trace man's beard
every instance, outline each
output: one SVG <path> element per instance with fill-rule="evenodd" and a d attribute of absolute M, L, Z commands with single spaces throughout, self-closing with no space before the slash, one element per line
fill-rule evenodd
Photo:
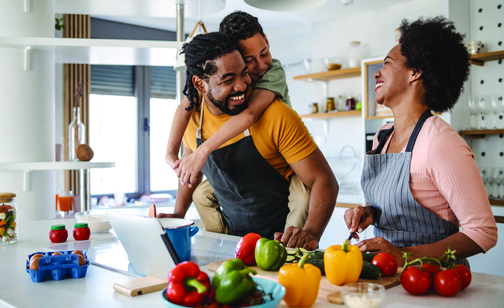
<path fill-rule="evenodd" d="M 236 106 L 232 109 L 229 108 L 226 102 L 230 97 L 239 96 L 246 93 L 248 88 L 243 92 L 236 92 L 231 95 L 230 95 L 223 101 L 218 100 L 213 97 L 212 92 L 212 88 L 210 87 L 208 95 L 208 98 L 212 103 L 217 108 L 224 113 L 232 116 L 236 115 L 240 113 L 248 107 L 248 103 L 246 99 L 245 102 L 241 104 Z"/>

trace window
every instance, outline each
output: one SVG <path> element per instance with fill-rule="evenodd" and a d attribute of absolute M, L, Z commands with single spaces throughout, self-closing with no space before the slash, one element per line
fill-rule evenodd
<path fill-rule="evenodd" d="M 89 107 L 89 131 L 90 145 L 95 153 L 94 161 L 111 161 L 116 162 L 116 168 L 100 169 L 92 169 L 90 173 L 91 181 L 91 192 L 92 196 L 112 195 L 116 193 L 125 193 L 128 198 L 138 198 L 144 194 L 163 192 L 175 195 L 178 183 L 175 174 L 163 159 L 174 113 L 177 106 L 175 98 L 175 71 L 170 67 L 121 66 L 91 65 L 91 91 Z"/>

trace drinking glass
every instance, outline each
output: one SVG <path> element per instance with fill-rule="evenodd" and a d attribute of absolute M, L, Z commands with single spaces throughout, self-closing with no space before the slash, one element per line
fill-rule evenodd
<path fill-rule="evenodd" d="M 479 107 L 477 103 L 477 97 L 470 97 L 468 103 L 468 107 L 470 115 L 470 127 L 471 129 L 475 129 L 478 128 L 477 123 L 477 116 L 479 112 Z"/>
<path fill-rule="evenodd" d="M 500 107 L 498 101 L 498 95 L 493 95 L 490 104 L 490 111 L 492 114 L 490 128 L 497 128 L 497 123 L 498 115 L 500 112 Z"/>
<path fill-rule="evenodd" d="M 500 128 L 504 128 L 504 104 L 503 93 L 499 93 L 494 95 L 494 99 L 497 103 L 497 106 L 499 106 L 501 113 L 501 114 L 498 121 L 499 123 L 498 127 Z"/>
<path fill-rule="evenodd" d="M 479 127 L 482 129 L 488 128 L 487 114 L 489 114 L 490 108 L 489 100 L 488 96 L 484 95 L 480 95 L 482 96 L 479 96 L 479 110 L 481 115 L 480 120 L 481 121 Z"/>
<path fill-rule="evenodd" d="M 493 196 L 496 198 L 504 198 L 504 193 L 501 192 L 501 187 L 504 183 L 504 168 L 500 167 L 502 168 L 495 168 L 495 170 L 493 176 L 493 180 L 496 185 L 496 187 L 494 190 Z"/>

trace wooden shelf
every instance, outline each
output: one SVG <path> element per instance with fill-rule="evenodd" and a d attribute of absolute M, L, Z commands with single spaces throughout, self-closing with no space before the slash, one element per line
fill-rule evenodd
<path fill-rule="evenodd" d="M 328 81 L 338 79 L 346 78 L 357 77 L 361 76 L 361 67 L 344 69 L 337 70 L 324 72 L 304 75 L 294 76 L 292 79 L 302 81 L 311 81 L 315 80 L 320 81 Z"/>
<path fill-rule="evenodd" d="M 177 50 L 181 48 L 183 42 L 167 41 L 131 40 L 97 39 L 90 39 L 27 37 L 0 37 L 0 47 L 5 47 L 23 49 L 30 46 L 34 51 L 50 52 L 55 51 L 55 63 L 97 64 L 104 65 L 138 65 L 161 66 L 175 66 L 176 60 Z"/>
<path fill-rule="evenodd" d="M 478 130 L 463 130 L 458 133 L 463 136 L 465 135 L 470 139 L 481 139 L 485 138 L 486 135 L 491 134 L 504 134 L 504 129 L 482 129 Z"/>
<path fill-rule="evenodd" d="M 499 206 L 504 206 L 504 200 L 500 199 L 502 200 L 493 199 L 489 199 L 490 203 L 490 205 Z"/>
<path fill-rule="evenodd" d="M 351 111 L 340 111 L 336 112 L 322 113 L 310 114 L 300 115 L 301 118 L 316 118 L 321 119 L 328 118 L 345 117 L 356 116 L 360 116 L 361 114 L 361 110 L 353 110 Z"/>
<path fill-rule="evenodd" d="M 504 59 L 504 49 L 503 51 L 499 51 L 483 53 L 472 55 L 471 54 L 469 62 L 474 65 L 481 66 L 483 66 L 485 61 L 493 61 L 497 60 Z"/>
<path fill-rule="evenodd" d="M 367 117 L 364 119 L 368 120 L 381 119 L 390 119 L 395 117 L 392 115 L 388 116 L 377 116 Z"/>

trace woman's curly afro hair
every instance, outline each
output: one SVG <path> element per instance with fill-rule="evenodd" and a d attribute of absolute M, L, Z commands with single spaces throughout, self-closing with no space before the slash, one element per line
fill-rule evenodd
<path fill-rule="evenodd" d="M 219 32 L 224 33 L 228 35 L 236 41 L 248 39 L 258 33 L 264 36 L 263 29 L 259 23 L 257 18 L 245 12 L 241 11 L 236 11 L 226 16 L 221 22 L 219 28 Z"/>
<path fill-rule="evenodd" d="M 439 16 L 434 18 L 424 20 L 420 19 L 410 23 L 406 20 L 402 21 L 400 28 L 401 36 L 399 41 L 401 54 L 406 58 L 405 66 L 416 72 L 422 72 L 421 79 L 425 89 L 425 103 L 432 111 L 443 112 L 452 108 L 457 101 L 463 88 L 464 82 L 468 79 L 469 71 L 469 55 L 464 43 L 464 36 L 457 32 L 453 22 L 443 17 Z"/>
<path fill-rule="evenodd" d="M 208 81 L 209 77 L 217 72 L 218 68 L 215 64 L 215 60 L 232 53 L 239 48 L 236 42 L 227 35 L 219 32 L 212 32 L 205 34 L 200 34 L 194 37 L 190 42 L 183 45 L 182 47 L 182 51 L 185 55 L 186 73 L 186 79 L 185 86 L 182 93 L 189 99 L 191 105 L 186 108 L 187 112 L 195 107 L 199 108 L 199 94 L 192 81 L 193 76 L 197 76 L 203 80 Z"/>

